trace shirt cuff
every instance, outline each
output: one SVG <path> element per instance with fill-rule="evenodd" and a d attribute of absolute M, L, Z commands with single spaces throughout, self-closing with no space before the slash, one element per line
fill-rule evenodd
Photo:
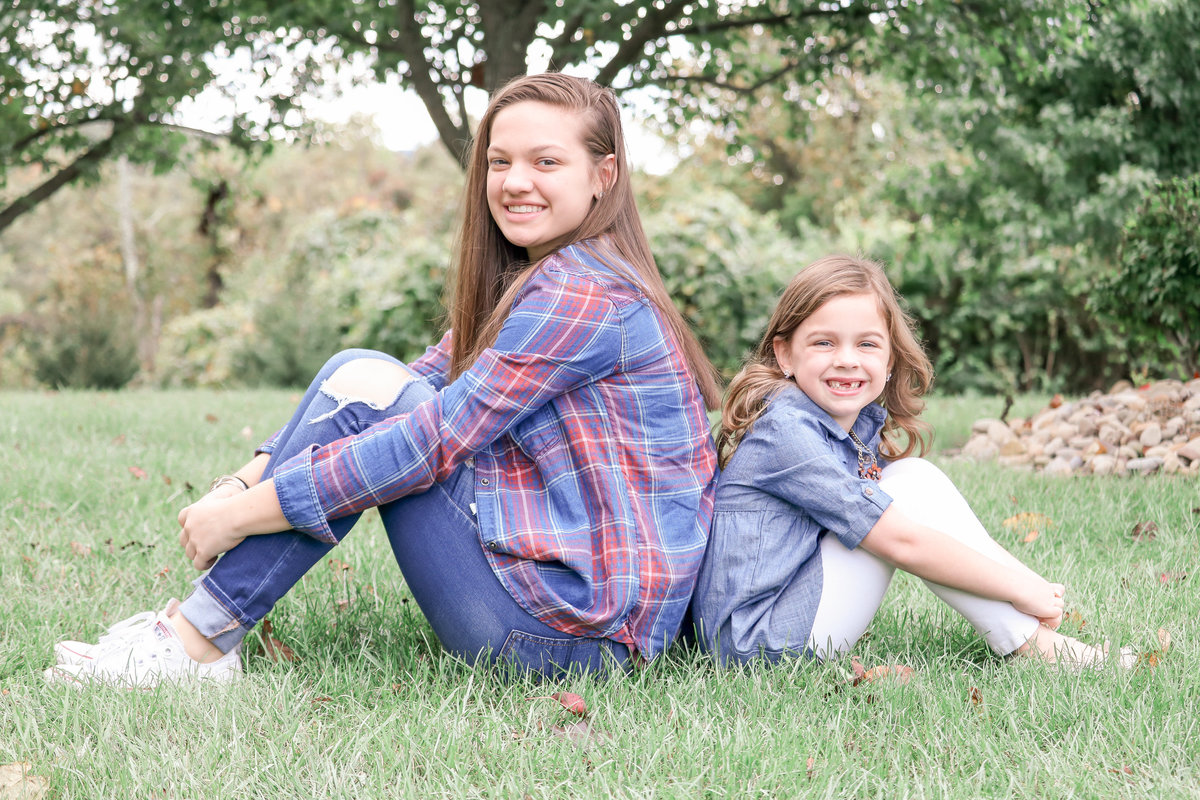
<path fill-rule="evenodd" d="M 312 470 L 312 455 L 318 445 L 312 445 L 284 463 L 273 474 L 276 493 L 285 518 L 293 530 L 306 534 L 322 542 L 336 545 L 338 541 L 328 523 L 328 518 L 318 502 L 317 492 Z"/>
<path fill-rule="evenodd" d="M 864 480 L 859 489 L 859 499 L 854 505 L 858 512 L 858 519 L 850 526 L 850 530 L 844 533 L 838 532 L 838 539 L 849 549 L 855 549 L 875 525 L 893 501 L 891 497 L 878 486 L 876 482 Z"/>

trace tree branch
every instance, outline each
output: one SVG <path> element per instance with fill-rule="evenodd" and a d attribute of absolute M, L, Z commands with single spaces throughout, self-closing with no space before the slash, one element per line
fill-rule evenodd
<path fill-rule="evenodd" d="M 19 217 L 83 174 L 84 169 L 108 157 L 114 150 L 118 139 L 126 132 L 127 128 L 117 127 L 107 138 L 100 141 L 65 167 L 38 186 L 0 211 L 0 232 L 2 232 Z"/>
<path fill-rule="evenodd" d="M 467 156 L 467 144 L 470 138 L 469 124 L 464 111 L 461 124 L 455 124 L 445 109 L 439 87 L 430 74 L 431 67 L 423 51 L 424 40 L 415 22 L 416 12 L 414 0 L 401 0 L 397 6 L 397 24 L 401 40 L 418 42 L 409 58 L 409 77 L 412 87 L 422 101 L 435 125 L 442 144 L 463 163 Z"/>

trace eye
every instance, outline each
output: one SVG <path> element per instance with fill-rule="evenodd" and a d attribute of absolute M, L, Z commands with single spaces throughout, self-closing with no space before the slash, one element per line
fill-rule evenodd
<path fill-rule="evenodd" d="M 554 159 L 549 157 L 544 157 L 537 160 L 537 165 L 544 167 L 551 167 L 557 165 L 558 162 Z"/>
<path fill-rule="evenodd" d="M 499 157 L 494 157 L 488 160 L 489 169 L 497 169 L 505 167 L 508 163 L 507 160 Z"/>

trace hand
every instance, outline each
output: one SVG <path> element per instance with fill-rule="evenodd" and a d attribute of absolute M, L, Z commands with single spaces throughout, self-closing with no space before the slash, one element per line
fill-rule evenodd
<path fill-rule="evenodd" d="M 222 486 L 179 512 L 178 521 L 181 527 L 180 542 L 186 556 L 197 570 L 204 571 L 213 566 L 219 556 L 241 543 L 245 537 L 233 531 L 232 498 L 245 492 L 234 486 Z"/>
<path fill-rule="evenodd" d="M 1017 610 L 1035 617 L 1043 624 L 1052 629 L 1057 629 L 1062 622 L 1065 606 L 1064 596 L 1066 587 L 1062 584 L 1052 583 L 1035 575 L 1029 578 L 1026 584 L 1019 589 L 1018 597 L 1011 602 Z"/>

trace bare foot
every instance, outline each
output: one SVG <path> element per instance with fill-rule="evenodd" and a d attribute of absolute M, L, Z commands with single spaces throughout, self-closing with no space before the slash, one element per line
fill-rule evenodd
<path fill-rule="evenodd" d="M 1039 658 L 1051 664 L 1060 664 L 1075 671 L 1081 671 L 1085 669 L 1098 669 L 1103 666 L 1109 656 L 1110 646 L 1107 642 L 1101 647 L 1092 646 L 1053 630 L 1044 625 L 1040 625 L 1033 637 L 1016 651 L 1018 655 Z M 1136 658 L 1128 648 L 1124 648 L 1119 651 L 1119 666 L 1126 668 L 1131 667 Z"/>
<path fill-rule="evenodd" d="M 195 628 L 176 608 L 168 614 L 168 618 L 184 646 L 185 653 L 198 663 L 211 663 L 221 658 L 225 654 Z"/>

